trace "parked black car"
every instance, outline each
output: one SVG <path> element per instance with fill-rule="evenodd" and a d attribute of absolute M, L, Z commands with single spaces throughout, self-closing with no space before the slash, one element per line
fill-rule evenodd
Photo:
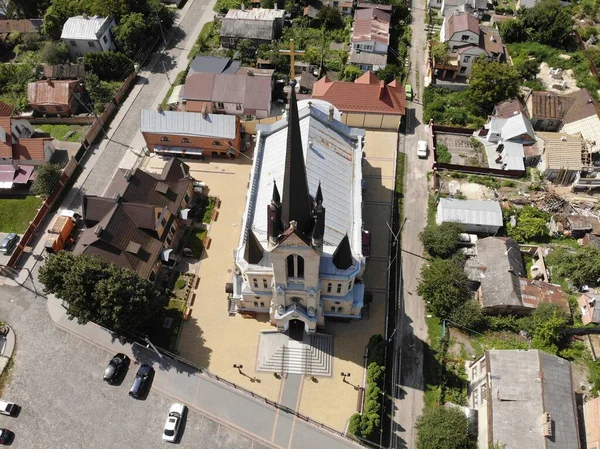
<path fill-rule="evenodd" d="M 154 371 L 153 367 L 146 364 L 142 364 L 138 370 L 132 386 L 129 392 L 129 395 L 135 398 L 141 398 L 145 393 L 149 387 Z"/>
<path fill-rule="evenodd" d="M 4 445 L 5 444 L 9 444 L 12 440 L 13 436 L 13 432 L 9 430 L 4 428 L 0 428 L 0 444 Z"/>
<path fill-rule="evenodd" d="M 111 384 L 116 383 L 129 364 L 130 360 L 128 356 L 122 353 L 118 353 L 112 358 L 104 372 L 103 380 Z"/>

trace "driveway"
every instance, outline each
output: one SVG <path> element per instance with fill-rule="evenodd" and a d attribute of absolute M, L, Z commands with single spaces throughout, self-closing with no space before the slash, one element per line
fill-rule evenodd
<path fill-rule="evenodd" d="M 22 408 L 17 419 L 0 415 L 0 427 L 8 428 L 15 432 L 14 448 L 73 448 L 98 449 L 149 448 L 162 446 L 161 433 L 172 400 L 151 390 L 145 401 L 133 400 L 127 394 L 137 367 L 132 363 L 125 379 L 120 386 L 109 386 L 102 381 L 103 371 L 111 356 L 108 352 L 55 327 L 50 319 L 45 299 L 21 288 L 1 287 L 0 292 L 0 319 L 11 324 L 16 333 L 17 343 L 14 362 L 9 383 L 2 391 L 2 398 L 17 403 Z M 188 414 L 180 448 L 265 449 L 269 447 L 192 410 Z"/>

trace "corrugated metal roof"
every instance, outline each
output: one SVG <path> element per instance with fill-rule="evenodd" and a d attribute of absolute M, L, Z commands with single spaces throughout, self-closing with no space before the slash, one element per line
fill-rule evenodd
<path fill-rule="evenodd" d="M 501 134 L 504 141 L 516 138 L 526 133 L 532 140 L 535 140 L 535 133 L 531 124 L 528 118 L 522 113 L 520 113 L 511 117 L 507 119 L 502 127 Z"/>
<path fill-rule="evenodd" d="M 503 226 L 503 218 L 501 209 L 499 203 L 494 201 L 472 200 L 462 200 L 446 198 L 441 198 L 438 205 L 438 217 L 441 213 L 442 222 L 456 222 L 468 224 L 474 224 L 494 226 Z"/>
<path fill-rule="evenodd" d="M 323 195 L 323 205 L 326 210 L 325 217 L 324 252 L 331 255 L 347 232 L 354 252 L 359 253 L 361 248 L 360 233 L 362 223 L 360 206 L 362 194 L 360 189 L 362 146 L 356 136 L 351 134 L 351 129 L 337 122 L 328 122 L 327 115 L 316 108 L 303 107 L 299 112 L 300 125 L 309 189 L 309 193 L 314 196 L 320 182 Z M 267 237 L 267 206 L 271 201 L 274 179 L 280 187 L 284 185 L 283 181 L 287 132 L 287 122 L 283 120 L 262 131 L 257 147 L 262 147 L 259 171 L 255 174 L 257 187 L 251 200 L 252 208 L 247 214 L 251 224 L 251 228 L 261 243 L 266 247 Z"/>
<path fill-rule="evenodd" d="M 114 22 L 110 16 L 105 18 L 94 16 L 86 18 L 83 16 L 75 16 L 68 19 L 63 26 L 61 35 L 61 39 L 88 40 L 96 40 L 99 36 L 111 22 Z"/>
<path fill-rule="evenodd" d="M 236 135 L 236 117 L 227 115 L 207 114 L 205 119 L 201 113 L 171 111 L 141 110 L 141 124 L 140 128 L 142 132 L 147 132 L 169 134 L 210 137 L 234 139 Z"/>
<path fill-rule="evenodd" d="M 278 18 L 283 18 L 286 11 L 275 9 L 255 8 L 253 9 L 244 10 L 238 9 L 230 9 L 225 17 L 227 19 L 240 19 L 245 20 L 268 21 L 272 21 Z"/>

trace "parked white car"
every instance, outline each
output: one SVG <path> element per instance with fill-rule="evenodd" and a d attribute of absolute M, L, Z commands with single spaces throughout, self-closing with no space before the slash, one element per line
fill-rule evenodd
<path fill-rule="evenodd" d="M 164 441 L 171 442 L 175 442 L 177 439 L 182 421 L 183 419 L 186 407 L 184 404 L 178 403 L 173 403 L 170 408 L 169 413 L 164 428 L 162 437 Z"/>
<path fill-rule="evenodd" d="M 418 143 L 417 154 L 419 158 L 426 158 L 427 156 L 427 142 L 422 140 L 421 139 Z"/>
<path fill-rule="evenodd" d="M 11 416 L 15 413 L 16 409 L 16 405 L 13 403 L 5 401 L 0 401 L 0 414 Z"/>

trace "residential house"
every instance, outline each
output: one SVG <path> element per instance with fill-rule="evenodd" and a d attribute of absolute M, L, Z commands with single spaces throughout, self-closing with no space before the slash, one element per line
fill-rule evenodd
<path fill-rule="evenodd" d="M 339 115 L 334 106 L 323 101 L 305 100 L 297 103 L 295 89 L 292 88 L 288 110 L 284 119 L 270 125 L 259 125 L 254 158 L 239 244 L 233 255 L 237 269 L 233 276 L 231 292 L 237 311 L 269 314 L 269 321 L 281 331 L 296 329 L 303 333 L 313 333 L 325 323 L 325 317 L 360 319 L 364 296 L 363 274 L 366 260 L 362 253 L 362 158 L 364 131 L 349 128 L 335 119 Z"/>
<path fill-rule="evenodd" d="M 446 16 L 455 12 L 465 12 L 473 15 L 480 20 L 482 19 L 488 8 L 488 0 L 441 0 L 440 10 L 442 16 Z"/>
<path fill-rule="evenodd" d="M 28 120 L 22 118 L 12 117 L 14 108 L 4 103 L 0 102 L 0 163 L 9 164 L 13 161 L 17 161 L 23 165 L 37 165 L 51 160 L 55 150 L 53 141 L 54 139 L 48 135 L 41 135 L 35 131 Z M 27 183 L 31 173 L 22 173 L 13 166 L 13 183 Z M 17 180 L 18 174 L 27 178 L 24 182 L 22 177 Z"/>
<path fill-rule="evenodd" d="M 536 133 L 542 150 L 538 168 L 547 180 L 565 185 L 572 183 L 583 168 L 588 168 L 592 166 L 591 155 L 583 138 L 577 135 L 572 135 L 564 133 L 542 132 Z"/>
<path fill-rule="evenodd" d="M 237 73 L 241 66 L 241 62 L 228 57 L 204 56 L 196 56 L 190 63 L 188 74 L 189 77 L 197 73 L 233 74 Z"/>
<path fill-rule="evenodd" d="M 371 70 L 376 71 L 385 68 L 387 62 L 388 48 L 390 41 L 390 27 L 391 13 L 386 12 L 375 8 L 367 8 L 363 9 L 359 9 L 355 12 L 354 21 L 352 32 L 350 54 L 348 62 L 364 71 Z"/>
<path fill-rule="evenodd" d="M 571 363 L 560 357 L 536 350 L 486 350 L 482 356 L 467 366 L 467 377 L 468 405 L 477 413 L 478 432 L 477 445 L 479 449 L 488 449 L 495 445 L 508 449 L 580 449 L 577 412 Z"/>
<path fill-rule="evenodd" d="M 490 235 L 497 233 L 503 225 L 503 217 L 499 202 L 492 201 L 472 200 L 463 200 L 448 198 L 440 198 L 437 208 L 436 219 L 436 224 L 441 224 L 447 222 L 457 222 L 462 225 L 466 233 Z"/>
<path fill-rule="evenodd" d="M 584 449 L 596 449 L 600 448 L 600 400 L 599 396 L 594 398 L 588 398 L 583 404 L 583 414 L 585 425 L 585 445 Z"/>
<path fill-rule="evenodd" d="M 496 28 L 479 25 L 479 20 L 472 14 L 457 11 L 445 17 L 440 33 L 440 42 L 447 43 L 448 47 L 447 61 L 439 61 L 433 60 L 433 68 L 437 70 L 438 79 L 448 82 L 455 80 L 464 83 L 471 73 L 474 61 L 483 54 L 491 61 L 506 62 L 506 49 Z"/>
<path fill-rule="evenodd" d="M 78 99 L 82 92 L 82 88 L 78 80 L 52 80 L 48 79 L 29 83 L 27 99 L 30 106 L 37 115 L 49 115 L 68 116 L 76 114 L 80 103 Z"/>
<path fill-rule="evenodd" d="M 328 0 L 321 0 L 323 4 L 324 4 L 330 7 L 335 8 L 344 16 L 348 16 L 352 14 L 353 1 L 348 1 Z"/>
<path fill-rule="evenodd" d="M 33 174 L 35 166 L 31 165 L 20 165 L 16 160 L 2 161 L 0 163 L 0 189 L 4 190 L 19 186 L 20 187 L 24 187 L 34 180 Z"/>
<path fill-rule="evenodd" d="M 584 293 L 578 297 L 577 301 L 580 308 L 581 316 L 582 321 L 585 326 L 591 323 L 596 324 L 600 323 L 600 296 L 587 292 L 589 293 Z"/>
<path fill-rule="evenodd" d="M 183 110 L 190 112 L 221 113 L 225 114 L 263 118 L 269 117 L 271 113 L 272 85 L 272 77 L 260 76 L 255 76 L 249 72 L 245 75 L 218 73 L 195 73 L 187 78 L 182 93 Z"/>
<path fill-rule="evenodd" d="M 367 71 L 353 82 L 331 81 L 328 77 L 324 77 L 314 83 L 313 88 L 312 98 L 321 99 L 330 103 L 342 113 L 341 121 L 347 126 L 361 128 L 387 129 L 397 131 L 402 117 L 405 113 L 406 94 L 404 88 L 395 80 L 387 84 L 379 79 L 373 72 Z"/>
<path fill-rule="evenodd" d="M 553 303 L 562 308 L 566 313 L 570 313 L 567 296 L 559 285 L 537 280 L 528 280 L 523 258 L 518 245 L 513 239 L 502 237 L 487 237 L 476 241 L 476 256 L 469 259 L 465 265 L 465 270 L 470 280 L 478 284 L 477 298 L 485 314 L 507 314 L 525 315 L 530 313 L 542 303 Z"/>
<path fill-rule="evenodd" d="M 580 133 L 584 139 L 593 145 L 600 145 L 600 106 L 597 101 L 589 93 L 586 89 L 582 89 L 569 94 L 565 94 L 564 97 L 567 101 L 567 109 L 562 120 L 562 127 L 559 131 L 569 134 L 575 134 Z"/>
<path fill-rule="evenodd" d="M 0 41 L 5 40 L 10 33 L 29 34 L 39 34 L 41 30 L 42 24 L 42 19 L 21 19 L 17 20 L 0 20 Z"/>
<path fill-rule="evenodd" d="M 530 144 L 536 142 L 536 135 L 530 121 L 524 113 L 518 113 L 506 118 L 502 117 L 492 116 L 489 122 L 484 126 L 488 131 L 486 136 L 486 140 L 493 143 L 510 141 L 523 144 Z"/>
<path fill-rule="evenodd" d="M 115 20 L 109 16 L 104 18 L 96 16 L 89 17 L 86 13 L 80 16 L 70 17 L 63 26 L 61 38 L 66 44 L 69 50 L 69 53 L 72 58 L 78 58 L 89 52 L 102 52 L 115 50 L 115 46 L 111 34 L 111 30 L 116 24 Z"/>
<path fill-rule="evenodd" d="M 251 40 L 258 45 L 265 44 L 269 44 L 280 37 L 283 26 L 284 10 L 272 9 L 256 8 L 247 10 L 234 9 L 230 9 L 221 22 L 220 36 L 222 46 L 228 48 L 234 47 L 238 40 L 245 39 Z"/>
<path fill-rule="evenodd" d="M 181 156 L 202 158 L 206 155 L 235 158 L 239 156 L 241 148 L 240 125 L 239 117 L 234 116 L 203 113 L 172 111 L 142 110 L 140 128 L 148 149 L 159 154 L 169 156 Z"/>
<path fill-rule="evenodd" d="M 494 117 L 507 119 L 513 116 L 527 111 L 522 102 L 517 98 L 512 98 L 499 103 L 495 106 L 492 114 Z"/>
<path fill-rule="evenodd" d="M 562 125 L 562 119 L 567 109 L 567 99 L 555 92 L 549 91 L 533 91 L 528 97 L 526 101 L 528 116 L 535 131 L 558 131 Z"/>
<path fill-rule="evenodd" d="M 166 165 L 160 175 L 148 173 L 138 168 L 134 170 L 118 169 L 104 197 L 84 195 L 82 210 L 83 220 L 87 228 L 81 234 L 73 250 L 74 254 L 98 255 L 105 261 L 136 272 L 143 278 L 153 282 L 157 278 L 163 265 L 172 265 L 172 250 L 177 247 L 186 227 L 192 223 L 186 219 L 193 196 L 193 180 L 190 174 L 189 167 L 177 158 L 173 158 Z"/>

